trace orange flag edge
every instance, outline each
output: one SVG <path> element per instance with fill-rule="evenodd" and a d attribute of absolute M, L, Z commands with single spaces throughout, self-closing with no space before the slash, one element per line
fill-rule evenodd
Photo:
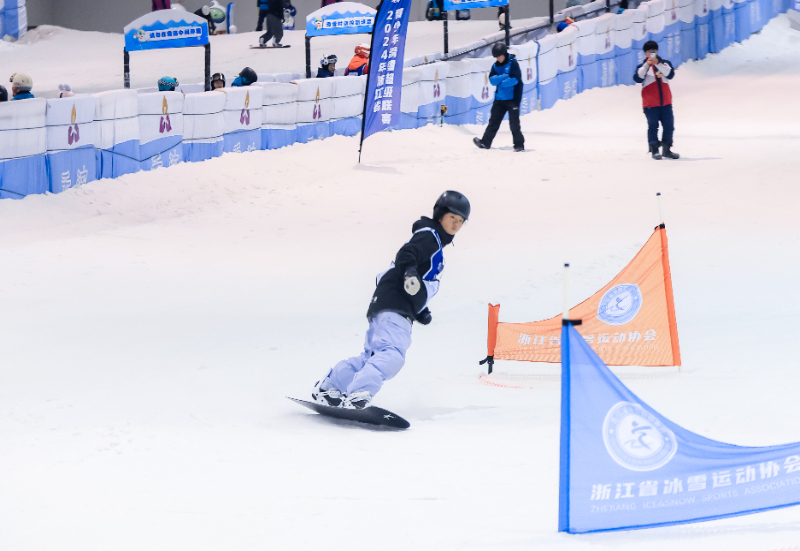
<path fill-rule="evenodd" d="M 662 250 L 662 263 L 664 274 L 668 319 L 673 359 L 673 365 L 681 367 L 681 361 L 676 319 L 672 284 L 668 250 L 668 240 L 664 224 L 661 224 L 658 228 L 661 234 Z"/>

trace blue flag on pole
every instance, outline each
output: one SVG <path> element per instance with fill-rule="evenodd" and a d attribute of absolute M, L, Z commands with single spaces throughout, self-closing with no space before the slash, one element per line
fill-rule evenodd
<path fill-rule="evenodd" d="M 383 0 L 378 9 L 373 33 L 366 93 L 362 141 L 373 134 L 399 125 L 405 44 L 412 0 Z"/>
<path fill-rule="evenodd" d="M 800 443 L 766 447 L 743 447 L 714 441 L 688 431 L 666 419 L 633 394 L 605 365 L 571 324 L 562 326 L 562 378 L 559 531 L 574 533 L 641 528 L 702 521 L 757 512 L 800 503 Z"/>

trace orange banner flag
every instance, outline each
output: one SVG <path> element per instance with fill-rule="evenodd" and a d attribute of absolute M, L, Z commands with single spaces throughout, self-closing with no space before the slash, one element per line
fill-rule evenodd
<path fill-rule="evenodd" d="M 662 223 L 655 231 L 637 255 L 613 280 L 587 300 L 570 309 L 570 318 L 583 320 L 580 332 L 586 341 L 607 365 L 677 366 L 681 364 L 669 261 L 666 230 Z M 488 356 L 494 359 L 560 363 L 561 315 L 542 321 L 527 323 L 507 323 L 498 321 L 500 305 L 489 304 Z"/>

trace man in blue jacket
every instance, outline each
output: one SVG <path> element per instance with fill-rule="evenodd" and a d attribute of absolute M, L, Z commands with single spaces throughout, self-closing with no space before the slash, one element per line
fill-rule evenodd
<path fill-rule="evenodd" d="M 483 138 L 474 138 L 475 145 L 482 149 L 489 149 L 504 117 L 508 113 L 510 126 L 513 136 L 514 152 L 524 152 L 524 137 L 521 132 L 519 111 L 523 92 L 523 81 L 520 67 L 513 54 L 509 56 L 506 45 L 497 42 L 492 49 L 492 54 L 497 60 L 491 69 L 489 77 L 490 83 L 496 86 L 495 99 L 491 111 L 490 120 Z"/>

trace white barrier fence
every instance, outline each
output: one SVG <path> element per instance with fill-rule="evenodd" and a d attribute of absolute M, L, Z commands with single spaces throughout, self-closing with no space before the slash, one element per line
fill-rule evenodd
<path fill-rule="evenodd" d="M 242 152 L 277 148 L 336 135 L 353 136 L 360 133 L 367 77 L 335 77 L 324 79 L 305 79 L 298 73 L 262 74 L 253 86 L 204 93 L 201 85 L 183 85 L 179 92 L 119 90 L 88 96 L 49 100 L 37 99 L 0 103 L 0 198 L 21 198 L 32 193 L 57 193 L 92 180 L 214 158 L 225 152 Z M 511 50 L 521 67 L 523 84 L 522 114 L 546 108 L 591 88 L 633 83 L 634 68 L 643 60 L 642 47 L 647 39 L 659 42 L 659 51 L 676 66 L 690 59 L 700 59 L 756 32 L 771 18 L 788 9 L 788 0 L 650 0 L 619 14 L 603 14 L 605 0 L 564 10 L 574 17 L 586 16 L 558 34 L 541 34 L 541 25 L 517 33 Z M 482 124 L 487 121 L 495 91 L 488 78 L 494 59 L 486 55 L 497 36 L 490 36 L 453 54 L 457 59 L 442 61 L 441 53 L 409 59 L 404 70 L 399 129 L 417 128 L 431 123 Z M 16 10 L 24 8 L 24 0 L 0 0 L 5 15 L 11 2 Z"/>

